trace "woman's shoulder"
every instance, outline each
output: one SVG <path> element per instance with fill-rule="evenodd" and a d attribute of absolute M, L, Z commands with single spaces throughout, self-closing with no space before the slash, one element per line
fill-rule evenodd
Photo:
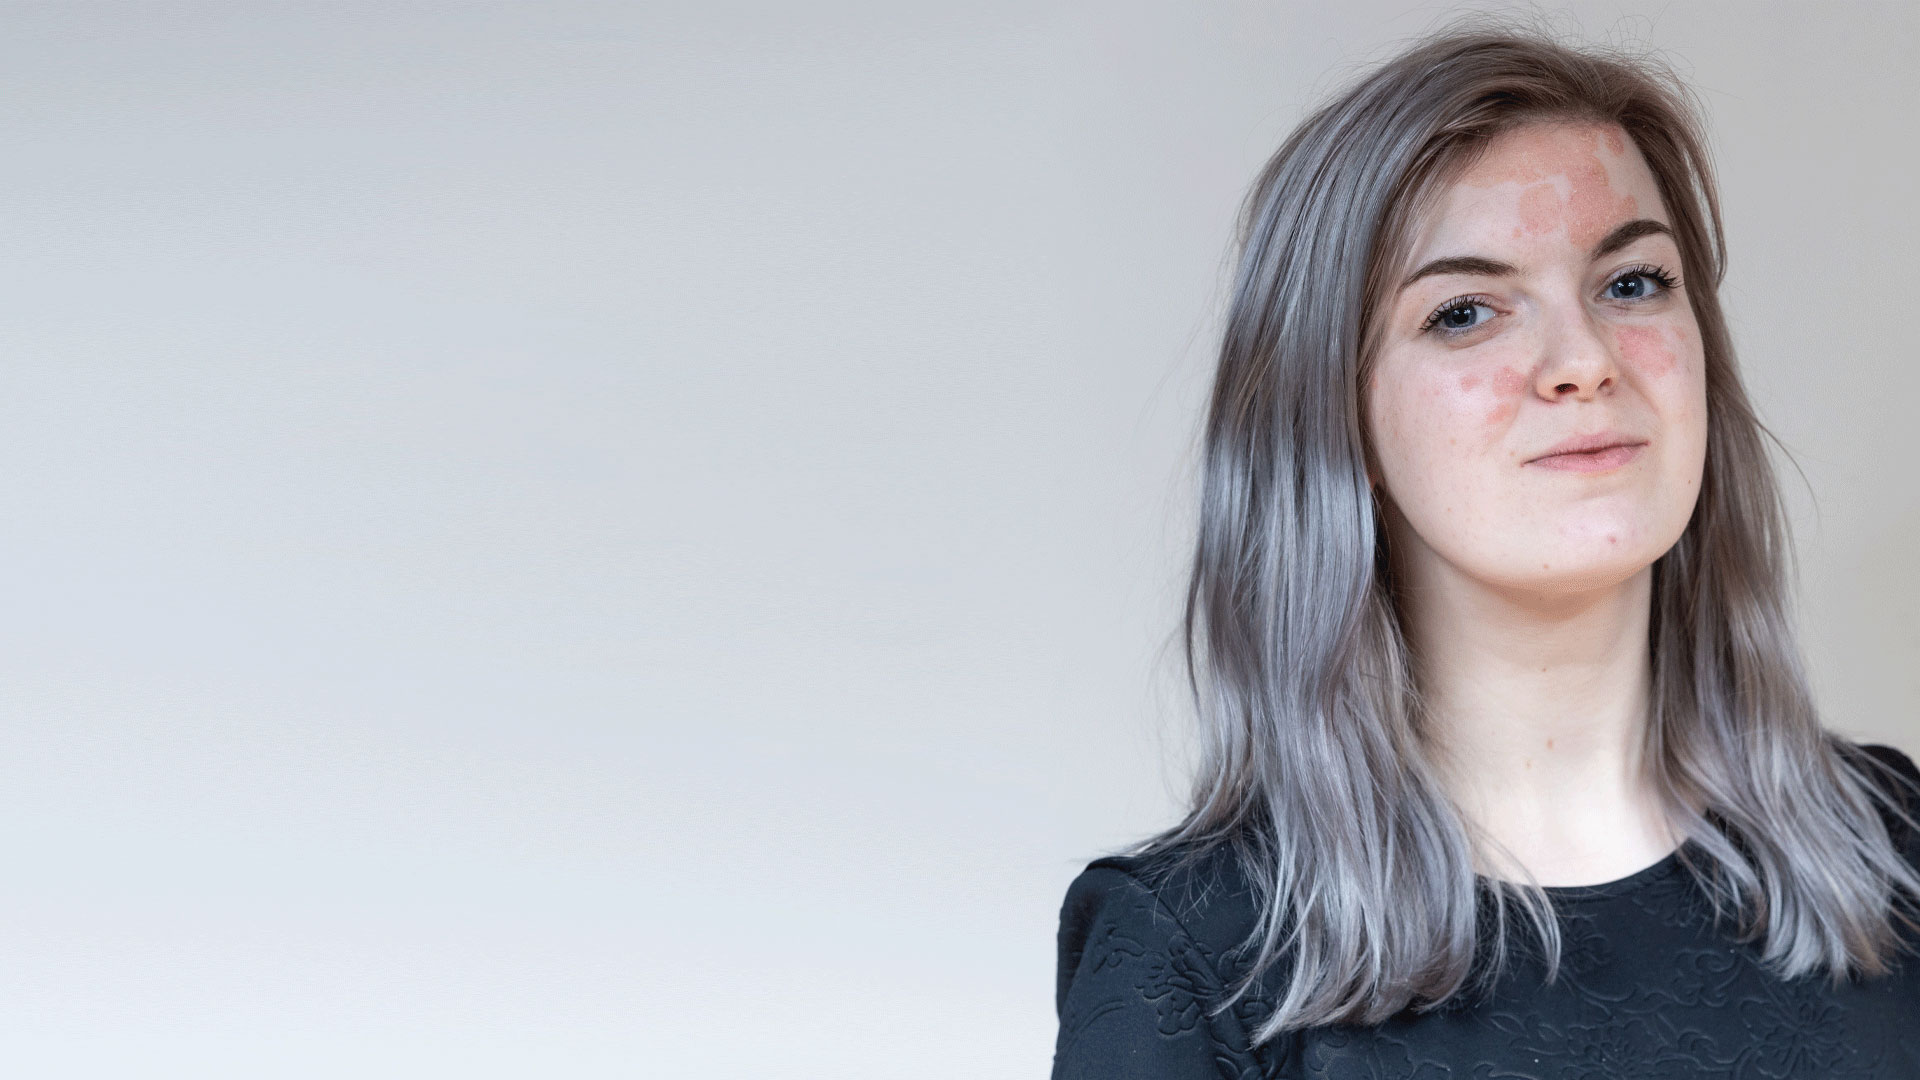
<path fill-rule="evenodd" d="M 1061 911 L 1062 937 L 1104 922 L 1122 926 L 1154 939 L 1178 934 L 1219 962 L 1246 940 L 1258 922 L 1258 900 L 1242 860 L 1230 845 L 1222 844 L 1203 849 L 1173 849 L 1147 854 L 1105 856 L 1089 861 L 1068 886 Z"/>
<path fill-rule="evenodd" d="M 1241 971 L 1241 948 L 1258 921 L 1256 900 L 1234 852 L 1225 848 L 1208 851 L 1106 856 L 1087 863 L 1069 885 L 1060 913 L 1056 1002 L 1060 1022 L 1053 1076 L 1214 1076 L 1224 1066 L 1232 1076 L 1259 1074 L 1248 1033 L 1271 1009 L 1264 993 L 1243 994 L 1227 1011 L 1212 1008 L 1232 992 Z"/>
<path fill-rule="evenodd" d="M 1920 865 L 1920 768 L 1906 752 L 1887 744 L 1854 742 L 1840 738 L 1839 743 L 1856 769 L 1876 790 L 1882 798 L 1881 815 L 1895 843 L 1916 865 Z"/>
<path fill-rule="evenodd" d="M 1913 784 L 1920 785 L 1920 768 L 1908 754 L 1901 750 L 1888 744 L 1868 743 L 1853 743 L 1854 747 L 1878 760 L 1898 772 Z"/>
<path fill-rule="evenodd" d="M 1912 807 L 1920 804 L 1920 768 L 1906 752 L 1889 744 L 1855 742 L 1845 739 L 1837 739 L 1838 744 L 1853 758 L 1856 765 L 1864 764 L 1863 774 L 1881 791 L 1904 806 Z"/>

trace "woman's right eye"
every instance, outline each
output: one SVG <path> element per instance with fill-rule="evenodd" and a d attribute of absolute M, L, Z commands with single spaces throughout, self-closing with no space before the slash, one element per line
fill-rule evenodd
<path fill-rule="evenodd" d="M 1422 331 L 1439 330 L 1443 335 L 1463 333 L 1483 325 L 1494 313 L 1489 305 L 1476 299 L 1460 299 L 1449 302 L 1431 313 L 1422 327 Z M 1476 318 L 1477 310 L 1487 310 L 1488 318 Z"/>

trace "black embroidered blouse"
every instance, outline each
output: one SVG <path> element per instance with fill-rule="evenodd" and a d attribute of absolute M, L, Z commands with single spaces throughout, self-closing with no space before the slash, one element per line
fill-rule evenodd
<path fill-rule="evenodd" d="M 1255 1049 L 1248 1038 L 1276 1000 L 1270 990 L 1249 994 L 1220 1016 L 1209 1016 L 1206 1005 L 1241 973 L 1231 953 L 1253 927 L 1251 891 L 1224 854 L 1151 890 L 1128 857 L 1096 859 L 1072 882 L 1060 915 L 1057 1006 L 1059 1019 L 1053 1080 L 1318 1078 L 1540 1080 L 1861 1078 L 1920 1080 L 1920 943 L 1910 942 L 1896 974 L 1832 987 L 1824 976 L 1783 982 L 1760 967 L 1756 949 L 1713 927 L 1711 911 L 1676 853 L 1630 876 L 1597 886 L 1548 888 L 1562 919 L 1561 977 L 1548 987 L 1538 960 L 1520 951 L 1489 997 L 1468 1003 L 1464 995 L 1424 1015 L 1408 1010 L 1375 1027 L 1329 1025 L 1286 1034 Z M 1871 744 L 1864 749 L 1920 786 L 1920 769 L 1896 748 Z M 1888 816 L 1889 829 L 1909 860 L 1920 866 L 1920 837 Z M 1900 795 L 1910 813 L 1920 818 L 1918 787 Z"/>

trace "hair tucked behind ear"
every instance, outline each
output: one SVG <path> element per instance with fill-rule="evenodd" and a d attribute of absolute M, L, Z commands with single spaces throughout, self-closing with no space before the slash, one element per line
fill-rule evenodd
<path fill-rule="evenodd" d="M 1255 882 L 1262 913 L 1235 998 L 1269 967 L 1284 962 L 1284 991 L 1256 1039 L 1323 1022 L 1376 1023 L 1408 1006 L 1427 1008 L 1500 971 L 1514 919 L 1543 945 L 1552 979 L 1560 946 L 1551 901 L 1538 887 L 1498 882 L 1485 915 L 1467 826 L 1443 792 L 1418 734 L 1420 707 L 1370 488 L 1359 396 L 1378 308 L 1420 208 L 1498 133 L 1531 120 L 1566 118 L 1617 123 L 1631 135 L 1658 181 L 1688 275 L 1688 294 L 1703 337 L 1710 424 L 1705 474 L 1694 516 L 1678 543 L 1655 564 L 1651 635 L 1653 690 L 1645 747 L 1671 818 L 1704 856 L 1687 864 L 1715 905 L 1783 976 L 1884 971 L 1920 880 L 1893 847 L 1877 808 L 1881 795 L 1819 722 L 1788 613 L 1789 534 L 1760 425 L 1742 386 L 1716 292 L 1727 261 L 1712 170 L 1689 90 L 1658 62 L 1560 43 L 1544 32 L 1471 22 L 1427 39 L 1370 73 L 1304 120 L 1267 163 L 1248 196 L 1203 443 L 1200 517 L 1185 614 L 1186 667 L 1203 734 L 1201 759 L 1185 820 L 1134 849 L 1164 867 L 1226 844 Z"/>

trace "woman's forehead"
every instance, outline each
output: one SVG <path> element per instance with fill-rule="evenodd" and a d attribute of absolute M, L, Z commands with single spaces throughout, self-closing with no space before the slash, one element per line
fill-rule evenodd
<path fill-rule="evenodd" d="M 1455 177 L 1455 183 L 1473 186 L 1495 186 L 1503 184 L 1531 184 L 1575 168 L 1607 165 L 1638 154 L 1632 141 L 1618 124 L 1568 120 L 1535 121 L 1508 129 L 1491 139 L 1469 167 Z"/>
<path fill-rule="evenodd" d="M 1412 260 L 1455 254 L 1497 254 L 1489 248 L 1513 251 L 1548 244 L 1564 244 L 1581 253 L 1590 249 L 1617 224 L 1639 218 L 1664 219 L 1657 184 L 1642 155 L 1618 125 L 1559 121 L 1528 124 L 1498 135 L 1470 165 L 1437 192 L 1417 231 Z"/>

